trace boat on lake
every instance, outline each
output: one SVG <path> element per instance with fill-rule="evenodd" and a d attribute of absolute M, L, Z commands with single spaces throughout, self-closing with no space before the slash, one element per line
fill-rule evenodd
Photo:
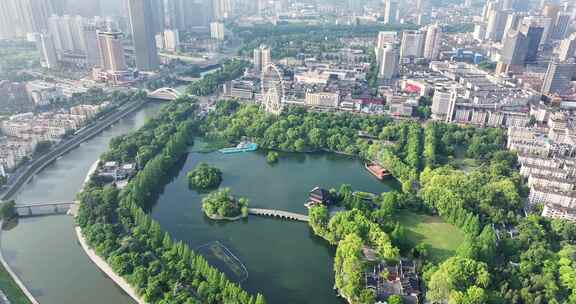
<path fill-rule="evenodd" d="M 236 146 L 237 147 L 220 149 L 219 152 L 220 152 L 224 154 L 230 154 L 235 153 L 250 152 L 255 151 L 258 149 L 258 145 L 256 143 L 248 142 L 241 142 L 241 143 Z"/>

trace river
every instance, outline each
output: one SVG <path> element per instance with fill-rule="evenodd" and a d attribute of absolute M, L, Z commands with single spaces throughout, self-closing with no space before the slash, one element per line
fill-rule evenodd
<path fill-rule="evenodd" d="M 313 234 L 305 223 L 269 218 L 253 217 L 235 222 L 215 222 L 206 218 L 201 211 L 201 201 L 202 195 L 188 189 L 186 174 L 200 162 L 205 162 L 222 170 L 224 179 L 221 187 L 230 187 L 233 194 L 250 199 L 250 207 L 275 209 L 306 214 L 305 202 L 311 189 L 317 185 L 325 188 L 338 187 L 342 184 L 351 184 L 354 189 L 377 193 L 388 191 L 393 185 L 376 180 L 363 167 L 359 161 L 344 156 L 323 154 L 282 154 L 280 162 L 274 165 L 267 164 L 265 153 L 228 154 L 194 152 L 198 149 L 189 154 L 178 176 L 167 186 L 152 210 L 152 215 L 174 238 L 185 241 L 193 249 L 214 241 L 222 242 L 248 269 L 248 279 L 241 285 L 251 293 L 262 292 L 269 303 L 327 304 L 342 303 L 334 292 L 333 259 L 335 249 Z"/>
<path fill-rule="evenodd" d="M 17 226 L 8 231 L 4 231 L 2 237 L 2 249 L 8 262 L 41 304 L 73 304 L 77 303 L 90 304 L 110 303 L 119 304 L 132 304 L 132 300 L 92 264 L 77 242 L 73 228 L 73 218 L 62 215 L 21 219 Z M 120 121 L 100 134 L 64 156 L 46 168 L 29 183 L 24 186 L 16 197 L 17 203 L 48 203 L 73 201 L 82 184 L 87 172 L 99 155 L 106 151 L 110 139 L 134 130 L 142 126 L 148 118 L 157 114 L 161 104 L 151 103 Z"/>

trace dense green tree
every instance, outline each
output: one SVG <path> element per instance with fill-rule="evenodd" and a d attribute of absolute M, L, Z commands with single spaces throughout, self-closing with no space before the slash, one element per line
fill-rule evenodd
<path fill-rule="evenodd" d="M 189 186 L 194 189 L 206 189 L 217 188 L 220 184 L 222 180 L 222 172 L 218 168 L 212 167 L 205 163 L 201 163 L 192 171 L 188 172 L 187 176 L 188 180 Z"/>

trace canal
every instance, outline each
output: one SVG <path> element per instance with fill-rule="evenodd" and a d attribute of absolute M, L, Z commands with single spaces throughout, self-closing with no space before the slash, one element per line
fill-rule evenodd
<path fill-rule="evenodd" d="M 250 199 L 250 207 L 275 209 L 306 214 L 305 202 L 312 187 L 336 188 L 343 184 L 350 184 L 356 190 L 378 193 L 390 190 L 394 185 L 376 180 L 364 169 L 361 162 L 344 156 L 325 154 L 282 154 L 280 162 L 274 165 L 267 164 L 265 153 L 227 154 L 198 152 L 202 145 L 201 141 L 190 153 L 177 177 L 167 186 L 152 210 L 152 216 L 175 238 L 184 241 L 193 248 L 198 248 L 211 242 L 217 241 L 226 246 L 245 266 L 249 276 L 241 285 L 251 293 L 262 292 L 269 303 L 329 304 L 341 303 L 334 291 L 333 258 L 335 250 L 324 241 L 313 235 L 307 224 L 271 218 L 252 217 L 236 222 L 215 222 L 206 218 L 201 211 L 201 200 L 203 195 L 188 189 L 186 174 L 201 162 L 216 166 L 223 171 L 223 187 L 230 187 L 234 195 L 239 195 Z M 226 266 L 209 259 L 214 264 L 219 264 L 222 271 L 229 272 Z"/>
<path fill-rule="evenodd" d="M 73 228 L 73 218 L 62 215 L 22 219 L 17 226 L 3 232 L 2 239 L 2 249 L 7 260 L 26 285 L 42 304 L 72 304 L 76 303 L 91 304 L 107 303 L 122 304 L 132 304 L 132 300 L 92 264 L 77 242 Z M 48 203 L 73 201 L 82 184 L 87 172 L 99 155 L 106 151 L 110 139 L 137 129 L 144 124 L 147 119 L 157 114 L 161 104 L 151 103 L 120 121 L 105 131 L 64 156 L 49 166 L 35 177 L 32 181 L 24 186 L 16 197 L 17 203 Z"/>

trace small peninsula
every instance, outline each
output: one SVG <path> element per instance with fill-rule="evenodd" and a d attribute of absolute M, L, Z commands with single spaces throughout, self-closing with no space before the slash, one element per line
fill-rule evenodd
<path fill-rule="evenodd" d="M 214 220 L 237 220 L 248 216 L 248 199 L 244 198 L 236 198 L 230 194 L 231 191 L 228 187 L 208 194 L 202 201 L 202 208 L 205 214 L 210 218 Z"/>

